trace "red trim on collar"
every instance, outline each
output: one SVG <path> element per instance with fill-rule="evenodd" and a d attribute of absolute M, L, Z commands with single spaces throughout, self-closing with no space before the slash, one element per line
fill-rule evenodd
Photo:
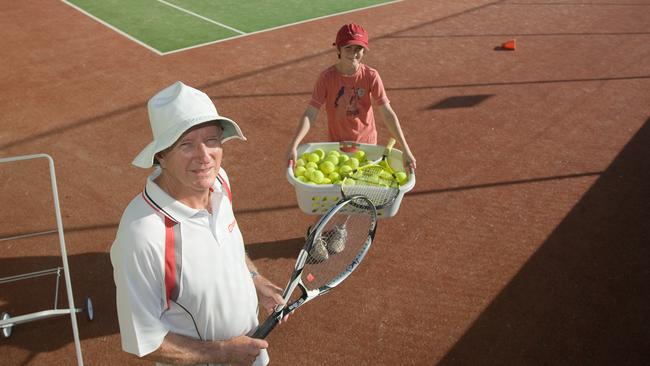
<path fill-rule="evenodd" d="M 222 175 L 218 174 L 217 178 L 226 192 L 230 202 L 232 203 L 232 194 L 230 189 L 225 179 L 220 176 Z"/>

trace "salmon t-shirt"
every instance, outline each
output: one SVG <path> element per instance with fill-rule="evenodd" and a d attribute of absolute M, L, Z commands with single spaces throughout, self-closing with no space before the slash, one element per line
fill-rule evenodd
<path fill-rule="evenodd" d="M 333 65 L 321 73 L 314 88 L 310 105 L 318 109 L 325 105 L 327 113 L 329 138 L 331 142 L 350 141 L 372 144 L 377 144 L 377 133 L 372 106 L 372 102 L 379 106 L 389 103 L 383 84 L 378 71 L 362 63 L 356 73 L 352 75 L 343 75 Z"/>

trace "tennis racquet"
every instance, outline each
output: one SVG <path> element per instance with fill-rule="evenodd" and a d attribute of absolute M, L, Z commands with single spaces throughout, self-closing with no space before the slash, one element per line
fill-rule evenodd
<path fill-rule="evenodd" d="M 254 333 L 253 338 L 263 339 L 268 335 L 281 319 L 304 304 L 316 298 L 329 292 L 347 278 L 359 265 L 367 253 L 373 241 L 377 224 L 377 216 L 376 211 L 369 200 L 362 196 L 353 196 L 341 200 L 327 211 L 313 227 L 309 234 L 305 244 L 299 254 L 292 274 L 283 294 L 285 305 L 278 306 L 274 311 Z M 359 211 L 356 207 L 368 207 L 369 209 Z M 295 291 L 297 287 L 301 291 Z"/>
<path fill-rule="evenodd" d="M 388 159 L 395 143 L 395 139 L 391 138 L 387 144 L 383 155 L 378 159 L 363 166 L 358 167 L 350 172 L 341 183 L 341 191 L 343 197 L 349 197 L 357 195 L 362 195 L 368 198 L 369 200 L 377 210 L 390 206 L 395 200 L 400 193 L 398 181 Z M 360 200 L 359 204 L 365 203 Z"/>

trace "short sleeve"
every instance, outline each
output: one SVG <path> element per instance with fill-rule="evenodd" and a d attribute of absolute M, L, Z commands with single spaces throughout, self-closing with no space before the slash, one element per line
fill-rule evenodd
<path fill-rule="evenodd" d="M 321 73 L 318 78 L 316 82 L 313 90 L 311 99 L 309 104 L 315 108 L 319 109 L 325 104 L 327 95 L 327 82 L 326 78 L 325 73 Z"/>
<path fill-rule="evenodd" d="M 390 103 L 385 90 L 382 79 L 377 71 L 373 70 L 371 74 L 371 93 L 374 103 L 378 106 Z"/>
<path fill-rule="evenodd" d="M 151 230 L 153 229 L 150 222 L 147 226 L 141 221 L 135 221 L 127 224 L 121 223 L 110 253 L 116 288 L 116 299 L 122 346 L 125 351 L 141 357 L 154 351 L 160 347 L 168 331 L 160 319 L 165 305 L 164 298 L 164 274 L 161 269 L 162 265 L 162 258 L 156 246 L 152 241 Z M 148 232 L 147 238 L 139 234 Z"/>

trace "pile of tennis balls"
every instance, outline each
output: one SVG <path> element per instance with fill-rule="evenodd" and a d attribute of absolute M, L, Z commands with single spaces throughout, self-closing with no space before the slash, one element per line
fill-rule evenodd
<path fill-rule="evenodd" d="M 322 185 L 327 184 L 339 184 L 355 169 L 369 163 L 366 157 L 365 151 L 359 149 L 352 153 L 343 153 L 336 150 L 332 150 L 325 153 L 324 149 L 318 148 L 312 151 L 303 153 L 297 160 L 294 167 L 294 176 L 301 182 L 308 184 Z M 396 172 L 395 175 L 399 183 L 402 184 L 407 181 L 407 176 L 405 172 Z"/>

